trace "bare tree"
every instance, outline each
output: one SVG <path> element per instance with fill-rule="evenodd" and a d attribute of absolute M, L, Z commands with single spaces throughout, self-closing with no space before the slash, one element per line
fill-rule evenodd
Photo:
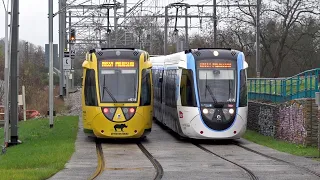
<path fill-rule="evenodd" d="M 284 61 L 293 48 L 304 36 L 307 32 L 294 32 L 293 29 L 296 26 L 306 26 L 302 21 L 305 19 L 315 15 L 319 15 L 319 10 L 317 7 L 319 0 L 273 0 L 266 4 L 262 4 L 261 9 L 261 16 L 264 21 L 269 22 L 266 24 L 262 22 L 261 29 L 262 33 L 260 34 L 261 42 L 272 66 L 272 73 L 274 77 L 279 77 L 280 71 Z M 244 22 L 250 24 L 253 28 L 256 24 L 256 13 L 254 8 L 244 8 L 239 6 L 239 10 L 241 11 L 241 15 L 235 15 L 233 18 L 240 22 Z M 245 3 L 252 4 L 256 3 L 252 0 L 243 0 L 237 2 L 243 4 Z"/>

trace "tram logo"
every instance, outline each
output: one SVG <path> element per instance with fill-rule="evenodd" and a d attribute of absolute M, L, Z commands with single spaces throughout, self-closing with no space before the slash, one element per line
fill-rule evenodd
<path fill-rule="evenodd" d="M 118 130 L 116 129 L 121 129 L 122 133 L 123 131 L 123 129 L 128 127 L 127 126 L 126 124 L 118 124 L 114 125 L 115 132 L 116 131 Z"/>
<path fill-rule="evenodd" d="M 217 119 L 220 120 L 221 120 L 221 115 L 217 115 Z"/>

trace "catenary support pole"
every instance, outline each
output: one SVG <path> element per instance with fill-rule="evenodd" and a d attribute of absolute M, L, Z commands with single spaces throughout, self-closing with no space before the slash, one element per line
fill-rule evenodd
<path fill-rule="evenodd" d="M 164 55 L 167 55 L 167 51 L 168 35 L 168 26 L 167 28 L 168 24 L 168 6 L 166 6 L 165 9 L 165 18 L 164 33 Z"/>
<path fill-rule="evenodd" d="M 260 8 L 261 0 L 257 0 L 257 6 L 256 4 L 257 8 L 256 21 L 256 74 L 257 78 L 260 78 L 260 27 L 259 29 L 260 23 Z"/>
<path fill-rule="evenodd" d="M 49 35 L 49 120 L 50 128 L 53 128 L 53 109 L 54 105 L 53 98 L 54 94 L 53 96 L 53 0 L 49 0 L 49 4 L 48 8 L 49 14 Z"/>
<path fill-rule="evenodd" d="M 12 9 L 11 13 L 12 17 L 11 26 L 11 56 L 10 61 L 11 59 L 10 69 L 11 67 L 10 74 L 10 116 L 9 116 L 11 127 L 11 136 L 9 144 L 9 146 L 13 145 L 17 145 L 19 143 L 18 138 L 18 56 L 19 50 L 18 52 L 19 34 L 19 0 L 12 0 Z"/>
<path fill-rule="evenodd" d="M 114 48 L 116 48 L 118 43 L 117 40 L 118 36 L 117 35 L 117 23 L 118 25 L 117 11 L 118 7 L 116 3 L 116 0 L 114 0 L 115 5 L 114 8 L 114 38 L 115 36 L 114 43 Z"/>
<path fill-rule="evenodd" d="M 69 13 L 68 26 L 69 24 L 68 30 L 69 28 L 69 52 L 71 67 L 70 74 L 73 74 L 72 69 L 73 71 L 74 59 L 71 57 L 75 57 L 72 54 L 73 49 L 74 51 L 73 42 L 71 40 L 71 32 L 72 26 L 71 21 L 72 23 L 71 15 L 71 11 L 67 12 Z M 73 87 L 73 79 L 66 78 L 66 82 L 67 80 L 69 84 L 68 89 L 66 89 L 66 92 L 70 92 L 70 89 L 74 88 Z"/>
<path fill-rule="evenodd" d="M 4 127 L 5 131 L 5 147 L 9 146 L 8 145 L 9 139 L 9 41 L 8 22 L 8 17 L 9 19 L 8 11 L 8 7 L 6 7 L 5 12 L 5 59 L 4 78 L 5 82 L 4 91 L 4 105 L 4 117 L 5 123 Z M 7 6 L 9 5 L 8 3 Z"/>
<path fill-rule="evenodd" d="M 178 31 L 174 32 L 177 34 L 175 34 L 176 48 L 176 52 L 179 52 L 180 48 L 179 45 L 180 47 L 180 40 Z"/>
<path fill-rule="evenodd" d="M 189 39 L 188 35 L 189 37 L 188 32 L 188 28 L 189 30 L 188 23 L 188 16 L 187 18 L 188 12 L 188 7 L 186 7 L 185 10 L 185 16 L 186 14 L 185 21 L 185 47 L 181 46 L 182 51 L 184 49 L 189 49 Z"/>
<path fill-rule="evenodd" d="M 217 3 L 216 5 L 216 0 L 213 0 L 213 16 L 214 20 L 213 18 L 214 28 L 214 48 L 217 48 L 217 22 L 216 9 Z"/>
<path fill-rule="evenodd" d="M 59 83 L 59 94 L 61 99 L 63 99 L 63 95 L 64 93 L 63 89 L 64 85 L 64 78 L 63 63 L 64 51 L 66 46 L 65 45 L 65 24 L 65 10 L 61 10 L 65 7 L 66 3 L 66 0 L 59 0 L 59 66 L 61 67 L 59 67 L 61 74 L 60 72 Z"/>

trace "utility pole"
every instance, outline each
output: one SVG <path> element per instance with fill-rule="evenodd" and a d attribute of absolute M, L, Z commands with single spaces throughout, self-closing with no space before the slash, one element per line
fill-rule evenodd
<path fill-rule="evenodd" d="M 216 11 L 216 7 L 217 3 L 216 5 L 216 0 L 213 0 L 213 16 L 214 20 L 213 18 L 214 28 L 214 48 L 218 47 L 217 46 L 217 20 Z"/>
<path fill-rule="evenodd" d="M 53 0 L 49 0 L 48 2 L 49 20 L 48 22 L 49 26 L 49 122 L 50 128 L 53 128 L 53 105 L 54 107 L 53 94 Z"/>
<path fill-rule="evenodd" d="M 9 146 L 17 145 L 17 144 L 21 142 L 18 140 L 18 57 L 19 49 L 18 51 L 19 35 L 19 0 L 12 0 L 12 5 L 11 32 L 11 51 L 10 78 L 11 78 L 10 83 L 10 100 L 11 104 L 10 113 L 11 135 L 11 141 L 9 142 Z"/>
<path fill-rule="evenodd" d="M 256 25 L 256 74 L 257 78 L 260 78 L 260 27 L 259 29 L 260 25 L 260 10 L 261 0 L 257 0 L 257 4 L 256 6 L 257 10 Z"/>

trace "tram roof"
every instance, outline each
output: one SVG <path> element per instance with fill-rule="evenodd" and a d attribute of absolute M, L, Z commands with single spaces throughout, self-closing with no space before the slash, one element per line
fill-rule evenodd
<path fill-rule="evenodd" d="M 186 55 L 184 51 L 181 52 L 173 53 L 174 54 L 158 56 L 150 57 L 150 61 L 151 61 L 153 66 L 157 66 L 172 67 L 183 67 L 183 64 L 186 64 L 186 59 L 187 59 Z"/>

